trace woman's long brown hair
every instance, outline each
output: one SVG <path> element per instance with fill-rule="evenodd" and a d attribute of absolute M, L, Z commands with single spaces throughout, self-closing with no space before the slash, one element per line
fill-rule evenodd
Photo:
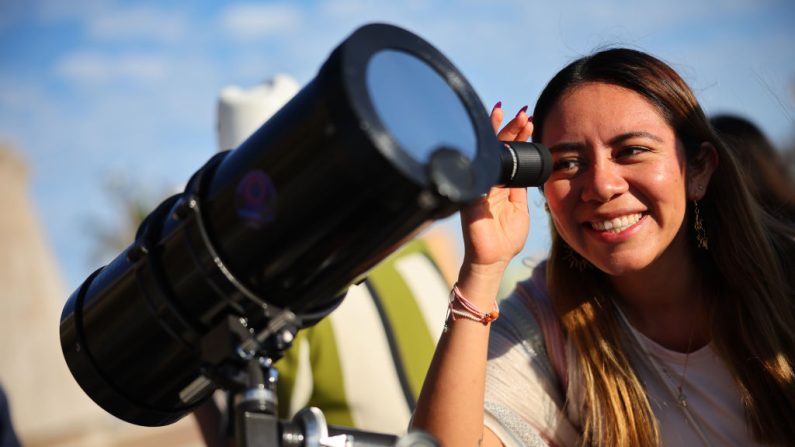
<path fill-rule="evenodd" d="M 693 163 L 703 142 L 710 142 L 717 150 L 720 161 L 700 206 L 709 241 L 709 252 L 698 252 L 693 234 L 693 253 L 711 290 L 712 342 L 735 379 L 750 432 L 758 442 L 789 446 L 795 439 L 795 270 L 795 244 L 786 227 L 765 213 L 749 194 L 732 156 L 714 132 L 691 90 L 676 72 L 662 61 L 636 50 L 618 48 L 605 50 L 573 62 L 556 75 L 541 94 L 534 111 L 534 141 L 543 142 L 544 121 L 550 110 L 565 93 L 583 83 L 600 82 L 621 86 L 639 93 L 655 106 L 686 148 L 688 164 Z M 582 445 L 609 446 L 651 446 L 660 444 L 659 428 L 644 389 L 631 365 L 612 294 L 603 274 L 595 269 L 584 272 L 574 271 L 566 260 L 568 247 L 551 224 L 552 244 L 547 273 L 550 293 L 563 325 L 577 350 L 586 390 Z"/>

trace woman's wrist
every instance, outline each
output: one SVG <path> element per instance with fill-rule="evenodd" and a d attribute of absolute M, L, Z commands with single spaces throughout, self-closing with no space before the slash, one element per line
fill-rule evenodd
<path fill-rule="evenodd" d="M 506 268 L 506 264 L 500 263 L 485 265 L 464 263 L 460 270 L 457 285 L 458 289 L 472 302 L 478 304 L 486 304 L 491 303 L 495 299 Z"/>
<path fill-rule="evenodd" d="M 495 281 L 500 282 L 508 265 L 509 261 L 502 261 L 486 264 L 471 262 L 465 259 L 459 271 L 459 275 L 460 279 L 472 277 L 472 280 L 488 282 Z"/>
<path fill-rule="evenodd" d="M 477 322 L 487 326 L 499 317 L 499 310 L 495 299 L 488 309 L 484 310 L 467 299 L 461 292 L 457 285 L 454 285 L 451 292 L 448 310 L 448 318 L 446 322 L 444 330 L 447 331 L 450 320 L 454 321 L 460 318 L 463 318 Z"/>

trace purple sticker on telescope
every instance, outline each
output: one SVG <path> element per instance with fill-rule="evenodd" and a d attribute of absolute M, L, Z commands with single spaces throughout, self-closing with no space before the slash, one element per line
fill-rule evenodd
<path fill-rule="evenodd" d="M 238 214 L 247 224 L 255 228 L 259 228 L 275 219 L 276 211 L 277 193 L 274 185 L 269 176 L 260 170 L 254 170 L 245 175 L 238 185 L 236 192 L 236 206 Z"/>

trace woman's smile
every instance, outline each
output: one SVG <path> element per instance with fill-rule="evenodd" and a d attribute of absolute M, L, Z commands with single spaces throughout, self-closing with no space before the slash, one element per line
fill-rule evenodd
<path fill-rule="evenodd" d="M 647 215 L 643 213 L 632 213 L 621 216 L 603 220 L 598 220 L 584 223 L 585 232 L 599 241 L 613 244 L 623 242 L 628 240 L 640 232 Z"/>
<path fill-rule="evenodd" d="M 605 231 L 613 233 L 620 233 L 629 228 L 640 220 L 643 214 L 639 213 L 634 213 L 606 220 L 598 221 L 594 221 L 590 223 L 593 229 L 601 232 Z"/>

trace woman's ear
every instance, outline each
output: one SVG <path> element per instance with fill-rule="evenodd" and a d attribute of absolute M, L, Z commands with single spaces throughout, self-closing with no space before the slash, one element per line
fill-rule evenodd
<path fill-rule="evenodd" d="M 703 198 L 706 193 L 711 177 L 717 167 L 719 162 L 719 158 L 717 150 L 711 142 L 703 142 L 700 146 L 698 154 L 689 162 L 687 172 L 687 190 L 688 200 L 699 200 Z"/>

